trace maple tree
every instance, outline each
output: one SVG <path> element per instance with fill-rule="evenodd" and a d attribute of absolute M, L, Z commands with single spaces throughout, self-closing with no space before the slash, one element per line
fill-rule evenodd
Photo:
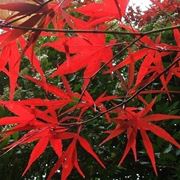
<path fill-rule="evenodd" d="M 18 146 L 24 146 L 35 142 L 26 167 L 22 175 L 23 177 L 37 160 L 50 146 L 57 157 L 46 179 L 51 179 L 56 173 L 61 168 L 61 179 L 67 179 L 75 168 L 81 177 L 86 177 L 79 162 L 80 155 L 78 148 L 82 148 L 96 160 L 102 168 L 106 168 L 106 164 L 103 160 L 95 151 L 88 137 L 84 132 L 89 123 L 96 123 L 100 126 L 102 119 L 104 124 L 104 134 L 99 145 L 101 146 L 125 133 L 127 142 L 122 156 L 119 161 L 119 166 L 123 163 L 131 149 L 137 162 L 137 143 L 142 142 L 156 175 L 158 175 L 153 145 L 149 133 L 153 134 L 172 144 L 175 148 L 180 148 L 180 144 L 157 122 L 180 119 L 179 113 L 169 114 L 161 112 L 155 112 L 155 106 L 162 93 L 167 100 L 173 101 L 180 89 L 172 89 L 171 84 L 180 77 L 180 41 L 179 20 L 176 16 L 176 11 L 180 5 L 179 1 L 173 1 L 173 7 L 169 8 L 169 0 L 160 1 L 152 0 L 152 7 L 143 14 L 135 14 L 131 7 L 127 12 L 128 0 L 77 1 L 67 0 L 31 0 L 26 1 L 6 1 L 0 4 L 0 8 L 4 14 L 0 14 L 0 27 L 2 31 L 0 35 L 0 70 L 3 77 L 8 78 L 8 97 L 1 96 L 0 105 L 2 109 L 8 111 L 0 118 L 1 134 L 2 142 L 20 132 L 20 137 L 7 145 L 3 150 L 3 155 Z M 163 14 L 168 15 L 168 26 L 161 26 L 157 28 L 144 26 L 143 23 L 148 23 L 151 16 L 157 17 Z M 19 89 L 24 88 L 28 92 L 28 86 L 23 86 L 24 82 L 32 84 L 33 88 L 38 88 L 38 93 L 29 95 L 19 98 L 15 97 Z M 165 41 L 163 37 L 166 32 L 171 33 L 171 42 Z M 43 56 L 48 59 L 49 67 L 43 68 Z M 151 94 L 150 100 L 147 95 Z"/>

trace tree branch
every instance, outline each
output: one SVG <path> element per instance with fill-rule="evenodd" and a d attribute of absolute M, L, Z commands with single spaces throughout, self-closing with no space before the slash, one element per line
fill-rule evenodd
<path fill-rule="evenodd" d="M 91 30 L 75 29 L 71 30 L 65 29 L 56 29 L 40 28 L 30 27 L 24 26 L 20 26 L 5 24 L 1 23 L 0 26 L 2 28 L 8 28 L 24 30 L 35 31 L 35 32 L 40 31 L 56 33 L 56 32 L 61 33 L 85 33 L 102 34 L 110 34 L 127 35 L 139 35 L 143 36 L 146 35 L 160 32 L 165 31 L 172 30 L 178 28 L 180 28 L 180 25 L 168 27 L 155 30 L 144 32 L 132 32 L 116 31 L 107 31 L 95 30 Z"/>

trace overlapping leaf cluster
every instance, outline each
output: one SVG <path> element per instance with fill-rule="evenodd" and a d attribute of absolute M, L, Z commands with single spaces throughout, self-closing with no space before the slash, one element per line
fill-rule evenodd
<path fill-rule="evenodd" d="M 24 175 L 35 161 L 43 154 L 48 146 L 51 146 L 58 158 L 56 163 L 50 173 L 48 179 L 52 177 L 60 167 L 62 168 L 61 175 L 61 179 L 67 179 L 74 167 L 81 176 L 85 176 L 79 164 L 78 159 L 77 146 L 81 146 L 86 151 L 105 169 L 105 166 L 93 149 L 88 141 L 81 134 L 86 123 L 93 121 L 97 121 L 103 115 L 106 123 L 114 123 L 116 128 L 106 131 L 109 134 L 102 144 L 118 136 L 124 132 L 127 136 L 127 144 L 123 155 L 120 161 L 122 163 L 130 150 L 132 149 L 135 159 L 137 159 L 136 146 L 137 141 L 136 136 L 139 131 L 144 145 L 156 175 L 157 173 L 153 146 L 147 132 L 151 132 L 169 142 L 179 148 L 180 144 L 167 132 L 154 122 L 175 119 L 179 119 L 179 115 L 157 114 L 152 114 L 153 106 L 156 102 L 156 96 L 151 102 L 147 102 L 144 98 L 144 94 L 151 93 L 166 93 L 171 100 L 171 92 L 168 85 L 173 77 L 180 77 L 180 64 L 179 60 L 180 42 L 180 33 L 178 28 L 172 28 L 173 37 L 175 44 L 168 44 L 161 41 L 161 35 L 156 36 L 154 40 L 148 35 L 154 32 L 143 33 L 124 23 L 122 19 L 125 14 L 128 0 L 122 0 L 84 1 L 80 3 L 70 0 L 56 1 L 31 1 L 8 3 L 4 3 L 0 4 L 0 9 L 10 11 L 9 16 L 2 20 L 0 25 L 3 31 L 0 35 L 0 71 L 4 73 L 9 79 L 9 100 L 0 99 L 0 105 L 8 110 L 11 114 L 0 119 L 0 126 L 8 126 L 7 130 L 2 132 L 2 140 L 10 136 L 16 132 L 22 132 L 22 137 L 6 147 L 7 152 L 19 145 L 36 142 L 35 146 L 31 153 L 27 166 L 23 174 Z M 43 44 L 37 49 L 40 51 L 46 48 L 53 48 L 60 56 L 62 60 L 56 69 L 50 75 L 45 72 L 41 65 L 41 61 L 37 55 L 36 50 L 37 41 L 41 37 L 54 37 L 54 40 Z M 90 91 L 92 81 L 95 81 L 99 74 L 106 76 L 117 76 L 120 82 L 123 95 L 115 91 L 115 88 L 107 93 L 102 91 L 99 96 Z M 19 87 L 18 78 L 31 82 L 52 96 L 15 100 L 14 95 Z M 28 59 L 34 72 L 34 73 L 27 75 L 21 73 L 21 64 L 24 58 Z M 81 84 L 81 88 L 76 91 L 70 78 L 72 74 L 77 74 L 82 79 Z M 123 30 L 136 39 L 132 42 L 119 42 L 119 36 L 125 36 L 118 30 Z M 128 104 L 130 97 L 135 97 L 142 104 L 141 107 L 134 107 Z M 149 89 L 147 85 L 155 81 L 159 77 L 161 86 L 156 89 Z M 49 81 L 57 77 L 61 87 L 49 83 Z M 166 58 L 168 60 L 168 64 L 172 65 L 167 71 L 164 62 Z M 90 118 L 86 118 L 90 111 L 96 117 Z M 116 32 L 112 31 L 112 35 L 109 39 L 109 31 L 115 27 Z M 124 101 L 119 105 L 119 100 Z M 110 109 L 107 108 L 111 105 Z"/>

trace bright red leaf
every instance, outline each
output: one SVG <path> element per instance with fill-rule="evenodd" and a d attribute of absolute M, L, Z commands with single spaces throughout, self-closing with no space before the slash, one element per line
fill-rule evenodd
<path fill-rule="evenodd" d="M 157 171 L 155 163 L 154 151 L 150 140 L 147 135 L 147 131 L 150 131 L 158 136 L 171 143 L 177 147 L 180 148 L 180 144 L 167 132 L 163 129 L 153 123 L 154 121 L 158 121 L 174 119 L 180 119 L 180 116 L 171 115 L 159 114 L 152 114 L 148 115 L 148 114 L 151 110 L 155 102 L 155 98 L 151 103 L 141 110 L 137 109 L 139 108 L 128 107 L 124 110 L 120 109 L 118 112 L 118 117 L 112 119 L 112 121 L 116 123 L 117 124 L 115 129 L 107 131 L 109 135 L 101 144 L 102 144 L 118 136 L 124 132 L 125 131 L 127 131 L 127 139 L 128 141 L 122 157 L 120 161 L 120 165 L 122 163 L 130 150 L 131 149 L 133 150 L 135 158 L 136 159 L 136 149 L 135 145 L 137 140 L 136 141 L 136 136 L 139 129 L 141 134 L 145 148 L 150 159 L 154 170 L 157 175 Z"/>

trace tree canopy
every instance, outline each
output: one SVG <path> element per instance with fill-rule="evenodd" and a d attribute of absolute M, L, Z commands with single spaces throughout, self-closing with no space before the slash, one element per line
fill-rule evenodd
<path fill-rule="evenodd" d="M 0 39 L 0 127 L 1 137 L 0 150 L 2 162 L 0 166 L 0 179 L 7 179 L 75 179 L 85 178 L 90 179 L 152 179 L 159 178 L 175 179 L 179 177 L 180 168 L 178 159 L 180 154 L 179 133 L 180 105 L 179 97 L 180 89 L 180 22 L 179 13 L 180 2 L 176 0 L 151 0 L 151 6 L 144 12 L 138 7 L 128 6 L 129 0 L 33 0 L 17 1 L 9 0 L 0 2 L 0 26 L 1 30 Z"/>

